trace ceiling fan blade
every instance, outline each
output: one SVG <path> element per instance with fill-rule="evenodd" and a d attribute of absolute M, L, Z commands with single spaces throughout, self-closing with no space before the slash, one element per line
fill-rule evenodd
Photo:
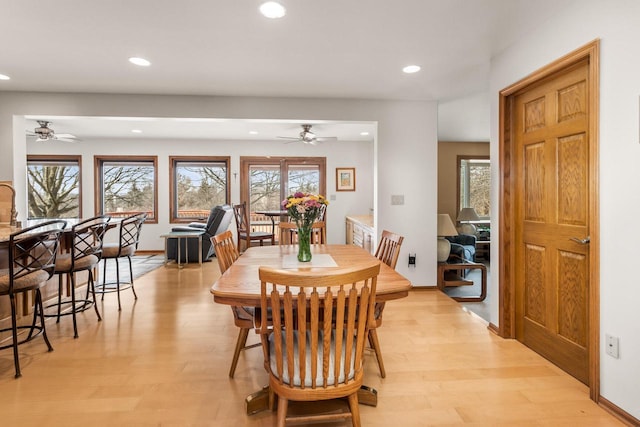
<path fill-rule="evenodd" d="M 59 138 L 76 139 L 78 138 L 74 135 L 70 134 L 60 133 L 61 134 L 56 133 L 55 136 L 55 137 Z"/>
<path fill-rule="evenodd" d="M 336 137 L 317 137 L 315 140 L 319 142 L 333 141 L 337 141 L 339 139 Z"/>
<path fill-rule="evenodd" d="M 275 138 L 283 139 L 292 140 L 296 141 L 301 139 L 297 137 L 291 137 L 278 136 Z"/>
<path fill-rule="evenodd" d="M 54 136 L 53 140 L 58 141 L 66 142 L 70 142 L 75 143 L 81 141 L 80 139 L 73 137 L 75 138 L 70 138 L 60 137 L 56 135 L 57 136 Z"/>

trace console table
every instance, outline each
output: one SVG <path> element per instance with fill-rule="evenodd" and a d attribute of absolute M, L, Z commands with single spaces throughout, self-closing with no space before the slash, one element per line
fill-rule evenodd
<path fill-rule="evenodd" d="M 483 264 L 477 263 L 461 263 L 455 264 L 439 263 L 438 268 L 437 287 L 444 292 L 445 287 L 460 286 L 467 286 L 474 285 L 474 282 L 464 278 L 460 273 L 464 270 L 481 269 L 481 292 L 479 296 L 459 297 L 450 297 L 455 300 L 462 302 L 478 302 L 482 301 L 486 298 L 487 288 L 487 273 L 486 268 Z"/>

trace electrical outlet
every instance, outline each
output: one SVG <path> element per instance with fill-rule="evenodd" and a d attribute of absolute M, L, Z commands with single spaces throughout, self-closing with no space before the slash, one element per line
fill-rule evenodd
<path fill-rule="evenodd" d="M 619 359 L 619 338 L 608 334 L 605 335 L 606 347 L 606 353 L 612 357 L 617 359 L 618 357 Z"/>
<path fill-rule="evenodd" d="M 408 265 L 411 266 L 415 266 L 416 264 L 416 254 L 409 254 Z"/>

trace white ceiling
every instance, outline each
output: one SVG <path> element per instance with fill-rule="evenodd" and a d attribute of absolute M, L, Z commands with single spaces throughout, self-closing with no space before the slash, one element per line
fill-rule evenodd
<path fill-rule="evenodd" d="M 119 0 L 105 1 L 65 0 L 34 2 L 19 0 L 0 0 L 0 38 L 3 42 L 0 57 L 0 73 L 10 76 L 12 80 L 0 81 L 0 90 L 115 93 L 346 98 L 421 100 L 449 100 L 487 91 L 490 58 L 538 25 L 573 0 L 282 0 L 288 14 L 280 20 L 270 20 L 257 13 L 261 0 Z M 136 67 L 126 60 L 132 56 L 141 56 L 152 61 L 151 67 Z M 407 64 L 419 64 L 423 70 L 410 76 L 400 70 Z M 57 132 L 82 133 L 71 129 L 56 129 Z M 326 132 L 337 134 L 338 130 L 327 127 Z"/>

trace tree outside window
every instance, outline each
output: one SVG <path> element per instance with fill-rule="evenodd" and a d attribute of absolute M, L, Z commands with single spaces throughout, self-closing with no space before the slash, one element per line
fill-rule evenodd
<path fill-rule="evenodd" d="M 133 156 L 127 159 L 110 157 L 95 158 L 100 173 L 95 175 L 101 179 L 100 192 L 100 205 L 98 210 L 104 214 L 115 217 L 125 217 L 140 212 L 148 213 L 148 220 L 156 222 L 157 191 L 156 186 L 156 157 L 139 157 Z"/>
<path fill-rule="evenodd" d="M 462 208 L 469 207 L 473 207 L 480 219 L 485 220 L 490 219 L 490 187 L 491 181 L 490 160 L 486 157 L 471 157 L 467 158 L 459 156 L 458 160 L 459 180 L 459 204 L 458 213 Z"/>
<path fill-rule="evenodd" d="M 79 218 L 81 214 L 81 172 L 79 156 L 37 156 L 29 155 L 27 159 L 27 187 L 28 219 L 57 218 Z"/>
<path fill-rule="evenodd" d="M 172 222 L 186 222 L 196 220 L 206 220 L 212 207 L 228 203 L 230 191 L 228 183 L 229 182 L 228 157 L 170 157 L 171 201 L 171 214 Z"/>
<path fill-rule="evenodd" d="M 325 167 L 326 161 L 324 157 L 293 158 L 285 157 L 281 158 L 271 157 L 242 157 L 241 162 L 241 200 L 248 200 L 250 212 L 280 210 L 282 200 L 296 191 L 309 192 L 316 194 L 324 194 L 325 188 Z"/>

